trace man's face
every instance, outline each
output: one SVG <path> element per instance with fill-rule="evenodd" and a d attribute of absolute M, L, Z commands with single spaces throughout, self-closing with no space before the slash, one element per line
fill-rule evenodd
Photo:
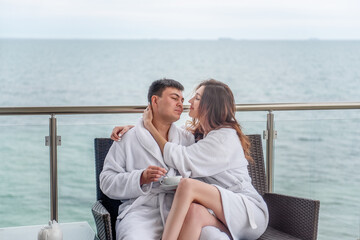
<path fill-rule="evenodd" d="M 182 93 L 182 91 L 175 88 L 169 87 L 168 86 L 163 92 L 161 97 L 155 96 L 155 104 L 153 100 L 153 107 L 154 115 L 156 115 L 161 119 L 164 121 L 171 122 L 171 123 L 176 121 L 180 119 L 181 114 L 183 111 L 183 103 L 184 99 Z"/>

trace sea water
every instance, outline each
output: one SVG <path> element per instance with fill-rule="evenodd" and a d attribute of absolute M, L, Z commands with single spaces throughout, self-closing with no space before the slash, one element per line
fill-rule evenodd
<path fill-rule="evenodd" d="M 216 41 L 118 40 L 24 40 L 6 39 L 0 41 L 0 107 L 145 105 L 148 87 L 152 81 L 163 77 L 175 79 L 183 83 L 185 101 L 189 100 L 194 89 L 200 81 L 212 78 L 226 82 L 233 91 L 237 103 L 331 102 L 360 101 L 360 41 L 267 41 L 223 40 Z M 305 111 L 275 112 L 275 126 L 279 136 L 275 141 L 275 164 L 274 189 L 278 193 L 320 200 L 319 239 L 360 239 L 360 177 L 359 110 L 332 111 Z M 49 150 L 43 142 L 48 133 L 48 116 L 0 116 L 0 227 L 5 227 L 38 224 L 46 224 L 50 217 L 49 168 Z M 93 138 L 98 137 L 108 137 L 114 125 L 135 124 L 140 114 L 104 115 L 57 115 L 58 133 L 62 139 L 62 145 L 58 147 L 59 222 L 87 221 L 95 228 L 90 209 L 96 198 L 95 187 Z M 237 116 L 245 132 L 261 134 L 266 127 L 266 112 L 238 112 Z M 183 124 L 188 118 L 185 112 L 177 125 Z"/>

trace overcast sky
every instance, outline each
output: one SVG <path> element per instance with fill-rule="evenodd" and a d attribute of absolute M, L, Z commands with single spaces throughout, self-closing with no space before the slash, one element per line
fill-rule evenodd
<path fill-rule="evenodd" d="M 310 38 L 329 39 L 360 39 L 360 0 L 217 0 L 77 0 L 0 0 L 0 38 L 80 38 L 123 39 L 204 39 L 230 38 L 239 39 L 306 39 Z"/>

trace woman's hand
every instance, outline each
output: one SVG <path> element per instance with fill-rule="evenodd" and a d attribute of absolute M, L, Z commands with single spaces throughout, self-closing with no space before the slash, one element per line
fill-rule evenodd
<path fill-rule="evenodd" d="M 116 141 L 120 141 L 122 136 L 129 130 L 135 126 L 133 125 L 129 125 L 125 126 L 118 126 L 114 127 L 113 132 L 112 130 L 111 136 L 110 136 L 112 140 Z"/>
<path fill-rule="evenodd" d="M 149 166 L 148 168 L 143 171 L 140 180 L 140 185 L 147 184 L 149 183 L 158 181 L 163 175 L 164 177 L 167 171 L 163 168 L 156 166 Z"/>
<path fill-rule="evenodd" d="M 162 153 L 163 153 L 165 144 L 167 143 L 167 141 L 159 132 L 155 127 L 152 122 L 153 118 L 152 108 L 151 105 L 147 105 L 149 106 L 144 110 L 143 116 L 143 120 L 144 126 L 151 134 L 154 138 L 158 144 Z"/>
<path fill-rule="evenodd" d="M 151 105 L 147 105 L 149 106 L 144 110 L 143 117 L 144 127 L 148 130 L 150 130 L 150 128 L 152 125 L 153 116 L 152 111 Z"/>

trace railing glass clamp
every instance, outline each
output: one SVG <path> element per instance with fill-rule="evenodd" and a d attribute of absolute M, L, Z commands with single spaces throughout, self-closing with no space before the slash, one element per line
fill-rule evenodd
<path fill-rule="evenodd" d="M 263 139 L 266 140 L 268 139 L 268 132 L 269 131 L 265 130 L 263 132 Z"/>
<path fill-rule="evenodd" d="M 45 136 L 45 146 L 49 146 L 50 144 L 50 137 L 49 136 Z M 56 141 L 57 146 L 61 146 L 61 136 L 57 136 Z"/>
<path fill-rule="evenodd" d="M 264 130 L 263 133 L 263 138 L 264 140 L 268 140 L 268 136 L 269 138 L 268 134 L 268 130 Z M 274 136 L 273 134 L 274 139 L 277 139 L 277 131 L 274 131 Z"/>

